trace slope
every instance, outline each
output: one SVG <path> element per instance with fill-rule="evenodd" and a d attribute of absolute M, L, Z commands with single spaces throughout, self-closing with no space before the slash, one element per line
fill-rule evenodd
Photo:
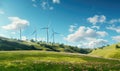
<path fill-rule="evenodd" d="M 113 44 L 100 49 L 101 48 L 98 48 L 92 51 L 89 55 L 98 56 L 106 58 L 116 58 L 120 59 L 120 48 L 117 48 L 116 45 L 120 46 L 120 43 L 116 44 Z"/>
<path fill-rule="evenodd" d="M 6 38 L 2 37 L 0 37 L 0 49 L 1 51 L 5 51 L 8 50 L 6 51 L 15 50 L 33 50 L 48 51 L 63 52 L 79 53 L 89 53 L 91 50 L 82 49 L 75 47 L 67 45 L 55 43 L 56 44 L 42 42 L 38 41 L 39 42 L 31 41 L 24 41 L 13 39 Z"/>

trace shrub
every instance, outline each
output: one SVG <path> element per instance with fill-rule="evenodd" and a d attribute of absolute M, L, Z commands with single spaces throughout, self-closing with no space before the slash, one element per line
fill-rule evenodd
<path fill-rule="evenodd" d="M 33 45 L 31 45 L 30 48 L 32 50 L 36 50 L 35 46 Z"/>
<path fill-rule="evenodd" d="M 59 47 L 64 48 L 64 44 L 60 44 Z"/>
<path fill-rule="evenodd" d="M 36 42 L 32 39 L 29 41 L 34 42 Z"/>
<path fill-rule="evenodd" d="M 120 46 L 118 45 L 116 45 L 116 48 L 120 48 Z"/>
<path fill-rule="evenodd" d="M 65 52 L 69 52 L 73 53 L 74 51 L 69 48 L 65 48 L 64 52 L 65 50 Z"/>

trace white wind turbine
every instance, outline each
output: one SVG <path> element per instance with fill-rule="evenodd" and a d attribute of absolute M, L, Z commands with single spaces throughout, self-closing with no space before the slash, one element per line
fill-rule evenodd
<path fill-rule="evenodd" d="M 55 43 L 55 35 L 57 34 L 61 34 L 56 32 L 55 32 L 53 28 L 52 31 L 52 32 L 53 44 Z"/>
<path fill-rule="evenodd" d="M 19 32 L 20 30 L 20 40 L 22 40 L 22 29 L 20 28 Z"/>
<path fill-rule="evenodd" d="M 49 28 L 50 24 L 48 25 L 45 27 L 44 27 L 40 29 L 45 29 L 46 30 L 46 34 L 47 44 L 49 41 Z"/>
<path fill-rule="evenodd" d="M 35 29 L 32 34 L 33 36 L 35 33 L 35 41 L 37 41 L 37 29 Z"/>

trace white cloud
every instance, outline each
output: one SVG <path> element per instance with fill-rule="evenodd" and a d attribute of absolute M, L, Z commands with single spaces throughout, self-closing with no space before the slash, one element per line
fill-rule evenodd
<path fill-rule="evenodd" d="M 70 34 L 66 37 L 64 39 L 69 42 L 76 43 L 78 44 L 79 43 L 78 47 L 87 48 L 91 48 L 100 47 L 105 45 L 109 42 L 106 40 L 100 38 L 102 38 L 108 35 L 108 33 L 104 31 L 97 31 L 89 27 L 81 26 L 80 26 L 78 30 Z"/>
<path fill-rule="evenodd" d="M 35 2 L 37 0 L 32 0 L 32 2 Z"/>
<path fill-rule="evenodd" d="M 37 7 L 37 5 L 35 4 L 33 4 L 33 7 Z"/>
<path fill-rule="evenodd" d="M 96 25 L 98 23 L 104 23 L 106 21 L 106 17 L 104 15 L 100 15 L 99 17 L 99 15 L 95 15 L 95 16 L 88 18 L 87 20 L 94 25 Z"/>
<path fill-rule="evenodd" d="M 2 34 L 0 34 L 0 37 L 6 37 L 6 35 Z"/>
<path fill-rule="evenodd" d="M 103 15 L 99 16 L 98 21 L 98 22 L 103 23 L 106 21 L 106 16 Z"/>
<path fill-rule="evenodd" d="M 2 10 L 0 10 L 0 14 L 4 14 L 6 13 Z"/>
<path fill-rule="evenodd" d="M 49 9 L 52 10 L 55 8 L 51 6 Z"/>
<path fill-rule="evenodd" d="M 11 32 L 11 34 L 15 35 L 17 33 L 15 32 Z"/>
<path fill-rule="evenodd" d="M 108 33 L 104 31 L 99 31 L 97 32 L 100 36 L 101 34 L 101 37 L 106 37 L 104 36 L 108 35 Z"/>
<path fill-rule="evenodd" d="M 95 26 L 95 25 L 91 27 L 91 28 L 95 29 L 93 28 L 100 29 L 100 26 Z"/>
<path fill-rule="evenodd" d="M 120 33 L 120 27 L 118 26 L 119 27 L 111 26 L 110 27 L 106 27 L 106 29 L 112 30 L 118 32 L 116 33 Z"/>
<path fill-rule="evenodd" d="M 41 4 L 42 9 L 47 10 L 53 10 L 54 8 L 54 7 L 50 5 L 48 1 L 42 1 Z"/>
<path fill-rule="evenodd" d="M 72 32 L 70 33 L 74 32 L 77 26 L 78 25 L 70 25 L 69 32 Z"/>
<path fill-rule="evenodd" d="M 90 39 L 92 40 L 88 40 L 85 42 L 81 42 L 78 46 L 78 47 L 85 48 L 94 48 L 103 46 L 109 43 L 107 42 L 109 41 L 102 39 Z"/>
<path fill-rule="evenodd" d="M 47 39 L 43 37 L 39 37 L 41 38 L 37 38 L 37 41 L 45 41 Z M 36 40 L 36 38 L 31 38 L 34 40 Z"/>
<path fill-rule="evenodd" d="M 112 39 L 118 42 L 120 42 L 120 36 L 113 36 Z"/>
<path fill-rule="evenodd" d="M 47 0 L 32 0 L 33 4 L 31 5 L 34 7 L 40 7 L 44 10 L 53 10 L 54 8 L 54 4 L 60 4 L 60 0 L 49 0 L 51 1 Z M 38 3 L 39 3 L 39 4 L 38 5 Z"/>
<path fill-rule="evenodd" d="M 24 28 L 29 25 L 29 21 L 22 19 L 21 19 L 18 17 L 8 17 L 8 19 L 12 22 L 9 24 L 1 27 L 6 30 L 19 30 L 20 28 Z"/>
<path fill-rule="evenodd" d="M 112 19 L 112 21 L 111 19 L 109 23 L 112 24 L 116 23 L 120 23 L 120 19 Z"/>
<path fill-rule="evenodd" d="M 60 0 L 52 0 L 54 4 L 59 4 L 60 2 Z"/>
<path fill-rule="evenodd" d="M 66 38 L 65 36 L 65 40 L 69 41 L 70 42 L 79 42 L 85 40 L 87 40 L 89 38 L 94 38 L 101 37 L 105 37 L 107 34 L 107 32 L 103 31 L 97 31 L 88 27 L 82 26 L 80 27 L 79 28 L 76 32 L 75 32 L 71 34 L 69 34 Z"/>
<path fill-rule="evenodd" d="M 39 38 L 38 37 L 38 41 L 43 41 L 47 40 L 43 37 Z"/>
<path fill-rule="evenodd" d="M 47 9 L 48 3 L 45 1 L 44 0 L 41 4 L 41 6 L 43 9 Z"/>
<path fill-rule="evenodd" d="M 88 21 L 94 25 L 98 22 L 98 17 L 100 16 L 96 15 L 93 17 L 91 17 L 87 19 Z"/>
<path fill-rule="evenodd" d="M 22 36 L 22 40 L 26 41 L 27 39 L 27 37 L 26 36 Z"/>

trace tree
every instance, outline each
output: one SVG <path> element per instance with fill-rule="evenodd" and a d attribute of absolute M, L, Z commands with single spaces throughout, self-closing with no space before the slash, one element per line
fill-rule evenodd
<path fill-rule="evenodd" d="M 29 41 L 34 42 L 36 42 L 32 39 Z"/>

